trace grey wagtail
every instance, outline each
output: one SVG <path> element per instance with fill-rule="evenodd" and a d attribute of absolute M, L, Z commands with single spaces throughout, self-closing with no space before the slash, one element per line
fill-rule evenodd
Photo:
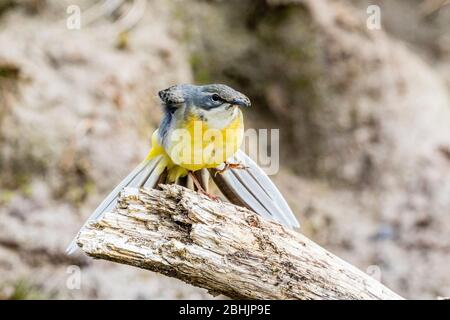
<path fill-rule="evenodd" d="M 244 132 L 243 118 L 241 108 L 251 107 L 250 99 L 243 94 L 223 84 L 197 85 L 183 84 L 173 86 L 159 92 L 164 114 L 160 127 L 152 134 L 152 147 L 146 159 L 140 164 L 124 179 L 113 190 L 94 211 L 87 221 L 96 220 L 105 212 L 114 208 L 120 191 L 125 187 L 146 188 L 155 188 L 161 183 L 176 183 L 205 194 L 215 199 L 213 195 L 209 194 L 208 185 L 210 176 L 219 189 L 230 202 L 246 207 L 264 217 L 274 220 L 292 228 L 300 227 L 297 220 L 280 192 L 260 167 L 239 148 L 243 142 Z M 67 249 L 69 254 L 75 251 L 77 247 L 74 239 Z"/>

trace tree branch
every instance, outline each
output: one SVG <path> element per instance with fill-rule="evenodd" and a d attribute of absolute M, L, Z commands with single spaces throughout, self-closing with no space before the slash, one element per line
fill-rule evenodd
<path fill-rule="evenodd" d="M 223 294 L 232 298 L 257 299 L 403 299 L 371 277 L 325 250 L 301 234 L 286 228 L 277 223 L 266 220 L 246 209 L 223 202 L 215 202 L 190 190 L 174 185 L 162 185 L 162 190 L 126 189 L 121 194 L 117 209 L 104 215 L 99 221 L 93 222 L 79 232 L 77 241 L 84 252 L 94 257 L 131 265 L 161 273 L 207 289 L 213 294 Z"/>

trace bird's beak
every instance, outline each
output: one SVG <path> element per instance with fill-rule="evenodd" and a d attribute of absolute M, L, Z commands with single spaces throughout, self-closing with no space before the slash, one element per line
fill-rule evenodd
<path fill-rule="evenodd" d="M 250 100 L 246 97 L 242 98 L 237 98 L 232 101 L 232 104 L 241 107 L 250 107 L 251 105 L 251 104 Z"/>

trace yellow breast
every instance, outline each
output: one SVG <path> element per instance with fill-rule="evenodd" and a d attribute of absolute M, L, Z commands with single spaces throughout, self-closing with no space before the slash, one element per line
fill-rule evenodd
<path fill-rule="evenodd" d="M 166 151 L 173 163 L 186 169 L 194 171 L 204 168 L 211 168 L 216 167 L 225 161 L 235 153 L 239 148 L 243 139 L 243 124 L 242 113 L 238 109 L 238 115 L 226 127 L 219 129 L 211 128 L 207 123 L 196 116 L 191 116 L 176 129 L 171 132 L 169 146 Z"/>

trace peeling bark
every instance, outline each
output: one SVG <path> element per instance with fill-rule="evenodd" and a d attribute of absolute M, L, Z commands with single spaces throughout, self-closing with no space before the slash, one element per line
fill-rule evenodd
<path fill-rule="evenodd" d="M 101 219 L 90 224 L 80 231 L 77 241 L 84 252 L 91 256 L 158 272 L 206 289 L 213 294 L 222 294 L 232 298 L 253 299 L 403 299 L 366 274 L 330 253 L 302 235 L 279 224 L 262 218 L 249 210 L 224 202 L 214 202 L 204 196 L 175 185 L 161 185 L 162 190 L 126 189 L 121 194 L 117 209 L 104 215 Z"/>

